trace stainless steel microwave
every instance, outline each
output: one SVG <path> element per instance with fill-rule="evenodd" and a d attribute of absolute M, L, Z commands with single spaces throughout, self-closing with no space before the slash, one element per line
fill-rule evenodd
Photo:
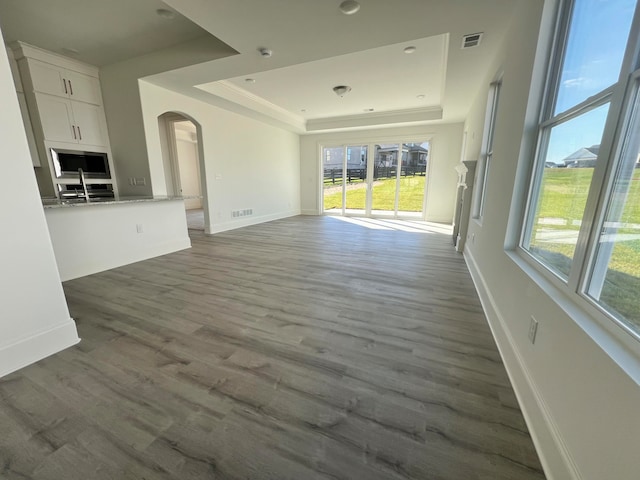
<path fill-rule="evenodd" d="M 111 177 L 107 153 L 101 152 L 95 152 L 75 151 L 56 148 L 51 148 L 50 151 L 56 178 L 77 178 L 79 168 L 83 170 L 85 177 L 90 178 L 110 179 Z"/>

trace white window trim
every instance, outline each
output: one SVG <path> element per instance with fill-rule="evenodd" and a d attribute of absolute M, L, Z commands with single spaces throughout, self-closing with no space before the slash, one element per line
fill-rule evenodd
<path fill-rule="evenodd" d="M 476 172 L 475 190 L 474 195 L 472 212 L 472 216 L 481 226 L 484 213 L 484 208 L 486 200 L 487 184 L 490 170 L 490 166 L 493 155 L 493 147 L 495 130 L 502 82 L 503 73 L 501 70 L 494 78 L 489 87 L 485 112 L 485 116 L 480 155 Z"/>
<path fill-rule="evenodd" d="M 550 67 L 549 62 L 558 57 L 556 51 L 564 45 L 564 38 L 558 41 L 557 33 L 562 27 L 565 37 L 569 29 L 563 28 L 572 13 L 563 7 L 564 3 L 572 0 L 559 0 L 549 7 L 554 18 L 550 23 L 543 22 L 535 66 L 546 72 L 539 77 L 532 78 L 532 88 L 527 117 L 531 121 L 533 116 L 539 118 L 524 135 L 521 161 L 528 163 L 528 174 L 520 174 L 516 182 L 527 187 L 520 193 L 514 193 L 514 204 L 505 245 L 505 253 L 526 274 L 640 386 L 640 336 L 629 327 L 605 310 L 585 293 L 596 252 L 600 229 L 593 226 L 601 225 L 606 212 L 606 200 L 613 187 L 616 171 L 614 159 L 618 159 L 623 145 L 623 137 L 633 106 L 629 99 L 634 92 L 635 85 L 634 81 L 638 81 L 637 91 L 640 96 L 640 4 L 636 10 L 629 37 L 636 38 L 636 44 L 627 50 L 621 69 L 621 80 L 607 94 L 610 98 L 609 115 L 614 115 L 620 119 L 614 126 L 608 119 L 599 153 L 608 160 L 599 161 L 592 180 L 592 188 L 585 209 L 584 220 L 572 263 L 577 267 L 572 269 L 569 281 L 564 280 L 543 264 L 523 247 L 528 228 L 527 222 L 534 198 L 531 193 L 535 186 L 534 181 L 542 157 L 539 153 L 544 115 L 553 103 L 550 92 L 555 95 L 557 89 L 549 87 L 553 80 L 559 78 L 557 71 L 561 64 L 560 60 Z M 588 104 L 593 103 L 593 99 L 588 99 L 567 112 L 563 117 L 576 114 Z M 631 70 L 635 70 L 627 82 L 626 77 Z"/>

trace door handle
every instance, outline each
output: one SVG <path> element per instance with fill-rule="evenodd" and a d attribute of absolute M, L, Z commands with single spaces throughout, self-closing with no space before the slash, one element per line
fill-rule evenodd
<path fill-rule="evenodd" d="M 72 124 L 73 134 L 74 139 L 78 140 L 77 139 L 76 132 L 76 128 L 74 124 L 73 126 Z"/>
<path fill-rule="evenodd" d="M 77 127 L 79 136 L 79 140 L 82 140 L 82 138 L 80 126 Z"/>
<path fill-rule="evenodd" d="M 66 83 L 66 79 L 63 78 L 63 82 L 65 94 L 68 94 L 67 84 Z"/>

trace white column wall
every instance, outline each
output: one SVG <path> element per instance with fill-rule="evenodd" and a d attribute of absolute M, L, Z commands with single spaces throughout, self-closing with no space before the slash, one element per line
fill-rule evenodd
<path fill-rule="evenodd" d="M 70 318 L 58 272 L 35 177 L 23 123 L 5 49 L 0 52 L 0 141 L 2 148 L 0 163 L 4 181 L 0 193 L 0 376 L 32 363 L 78 342 L 75 322 Z"/>

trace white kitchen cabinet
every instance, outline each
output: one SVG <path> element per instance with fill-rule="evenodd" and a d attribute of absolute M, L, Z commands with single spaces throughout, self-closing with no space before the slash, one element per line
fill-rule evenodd
<path fill-rule="evenodd" d="M 26 58 L 26 64 L 27 64 L 32 87 L 34 91 L 94 104 L 97 105 L 102 105 L 100 87 L 98 78 L 82 73 L 60 67 L 42 61 Z"/>
<path fill-rule="evenodd" d="M 60 185 L 69 184 L 79 180 L 67 176 L 63 178 L 57 175 L 51 152 L 52 148 L 73 151 L 106 153 L 111 174 L 110 178 L 88 179 L 88 183 L 112 184 L 116 194 L 117 190 L 101 93 L 98 68 L 21 42 L 15 42 L 12 47 L 31 120 L 40 167 L 34 170 L 42 196 L 57 194 Z"/>
<path fill-rule="evenodd" d="M 105 134 L 106 128 L 102 109 L 98 106 L 90 104 L 71 101 L 74 120 L 75 122 L 77 139 L 79 144 L 90 145 L 107 146 L 107 139 Z"/>
<path fill-rule="evenodd" d="M 51 141 L 73 143 L 88 146 L 107 146 L 102 109 L 98 106 L 82 102 L 71 101 L 65 98 L 36 92 L 35 97 L 43 133 L 44 140 Z"/>
<path fill-rule="evenodd" d="M 73 113 L 71 107 L 71 102 L 67 99 L 51 95 L 36 93 L 35 95 L 37 108 L 45 140 L 73 143 L 77 143 L 77 140 L 71 127 L 75 128 L 74 124 Z"/>

